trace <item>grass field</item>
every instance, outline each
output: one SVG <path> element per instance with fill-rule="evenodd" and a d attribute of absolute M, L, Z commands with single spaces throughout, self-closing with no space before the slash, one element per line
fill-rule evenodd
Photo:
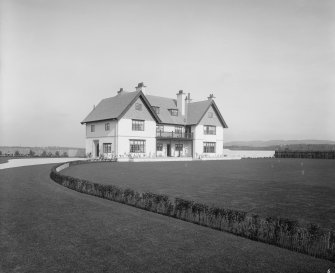
<path fill-rule="evenodd" d="M 103 184 L 111 184 L 129 187 L 142 192 L 147 191 L 167 194 L 174 197 L 182 197 L 187 199 L 200 201 L 207 204 L 213 204 L 227 208 L 239 209 L 264 216 L 279 216 L 298 220 L 303 223 L 310 222 L 317 223 L 324 227 L 335 229 L 335 160 L 281 159 L 255 159 L 253 160 L 221 161 L 165 162 L 155 163 L 98 163 L 74 166 L 63 171 L 64 174 L 86 179 Z"/>
<path fill-rule="evenodd" d="M 8 158 L 4 157 L 0 157 L 0 164 L 2 164 L 8 162 Z"/>
<path fill-rule="evenodd" d="M 92 196 L 82 194 L 60 186 L 49 178 L 51 164 L 0 170 L 1 181 L 0 186 L 0 272 L 106 272 L 308 272 L 327 272 L 328 268 L 335 270 L 333 263 L 265 244 L 249 240 L 229 234 L 138 209 Z"/>

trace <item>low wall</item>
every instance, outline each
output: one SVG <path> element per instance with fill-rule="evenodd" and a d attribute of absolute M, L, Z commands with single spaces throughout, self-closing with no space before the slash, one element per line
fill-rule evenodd
<path fill-rule="evenodd" d="M 310 224 L 306 227 L 300 225 L 297 221 L 275 217 L 262 218 L 255 214 L 249 215 L 246 212 L 209 206 L 205 204 L 179 198 L 172 198 L 166 195 L 152 193 L 150 192 L 141 193 L 128 188 L 124 189 L 113 185 L 104 185 L 85 180 L 63 175 L 59 171 L 73 165 L 82 164 L 94 164 L 95 162 L 76 161 L 54 166 L 51 171 L 50 176 L 54 181 L 64 186 L 79 192 L 91 195 L 136 207 L 142 209 L 201 225 L 222 231 L 228 232 L 254 240 L 263 242 L 275 245 L 295 251 L 330 260 L 335 262 L 335 231 L 323 229 L 314 224 Z"/>

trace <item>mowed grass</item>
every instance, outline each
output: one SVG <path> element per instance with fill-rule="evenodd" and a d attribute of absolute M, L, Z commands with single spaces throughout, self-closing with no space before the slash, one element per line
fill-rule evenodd
<path fill-rule="evenodd" d="M 265 244 L 249 240 L 229 234 L 117 203 L 73 191 L 56 183 L 49 178 L 51 165 L 41 165 L 0 170 L 0 272 L 32 272 L 36 273 L 53 272 L 308 272 L 324 272 L 335 269 L 333 263 Z"/>
<path fill-rule="evenodd" d="M 4 157 L 0 157 L 0 164 L 7 163 L 8 162 L 8 158 Z"/>
<path fill-rule="evenodd" d="M 143 192 L 148 191 L 156 193 L 168 194 L 173 197 L 180 197 L 226 208 L 238 209 L 263 216 L 278 216 L 298 220 L 304 224 L 310 222 L 316 223 L 324 227 L 335 229 L 335 160 L 283 159 L 247 159 L 245 160 L 218 161 L 166 162 L 144 163 L 96 163 L 74 166 L 63 171 L 64 174 L 104 184 L 112 184 L 131 188 Z"/>

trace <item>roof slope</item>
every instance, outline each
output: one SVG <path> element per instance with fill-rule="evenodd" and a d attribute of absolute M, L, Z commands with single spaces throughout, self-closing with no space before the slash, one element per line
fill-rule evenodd
<path fill-rule="evenodd" d="M 186 121 L 184 117 L 180 115 L 176 116 L 171 116 L 169 109 L 177 109 L 177 101 L 174 99 L 156 96 L 151 95 L 147 95 L 144 97 L 146 97 L 151 105 L 152 106 L 156 106 L 160 108 L 159 114 L 157 114 L 160 119 L 162 123 L 171 124 L 178 124 L 182 125 L 186 124 Z"/>
<path fill-rule="evenodd" d="M 123 115 L 126 109 L 128 109 L 133 103 L 141 94 L 144 94 L 140 91 L 136 91 L 134 92 L 123 92 L 113 97 L 107 98 L 102 100 L 89 114 L 81 123 L 85 123 L 90 122 L 102 120 L 112 119 L 116 119 Z"/>
<path fill-rule="evenodd" d="M 187 112 L 186 117 L 181 115 L 175 116 L 171 116 L 169 109 L 177 109 L 177 101 L 174 99 L 150 95 L 145 95 L 140 91 L 136 91 L 134 92 L 123 92 L 113 97 L 107 98 L 102 100 L 81 123 L 86 123 L 96 121 L 121 118 L 133 103 L 141 96 L 147 107 L 158 123 L 182 125 L 191 125 L 198 124 L 206 113 L 210 106 L 212 106 L 217 114 L 224 128 L 228 128 L 213 99 L 211 99 L 187 104 Z M 159 114 L 157 114 L 152 110 L 152 106 L 156 106 L 160 108 Z"/>
<path fill-rule="evenodd" d="M 187 120 L 187 124 L 189 125 L 196 124 L 200 122 L 203 116 L 210 106 L 211 104 L 211 100 L 204 100 L 206 101 L 202 101 L 190 103 L 188 105 Z"/>

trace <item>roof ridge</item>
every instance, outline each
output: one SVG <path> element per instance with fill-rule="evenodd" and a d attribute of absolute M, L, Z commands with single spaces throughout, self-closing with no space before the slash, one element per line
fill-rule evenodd
<path fill-rule="evenodd" d="M 129 91 L 124 91 L 123 90 L 124 94 L 116 94 L 115 96 L 109 97 L 102 99 L 103 100 L 110 99 L 122 96 L 128 94 L 126 95 L 138 92 L 141 92 L 139 91 L 135 91 L 127 92 Z"/>
<path fill-rule="evenodd" d="M 168 99 L 173 100 L 177 100 L 173 98 L 159 96 L 147 94 L 147 96 L 145 93 L 146 98 L 148 96 L 159 98 Z"/>

